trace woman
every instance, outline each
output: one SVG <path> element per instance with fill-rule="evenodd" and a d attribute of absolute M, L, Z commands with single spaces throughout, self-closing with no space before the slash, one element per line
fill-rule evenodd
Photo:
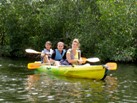
<path fill-rule="evenodd" d="M 77 64 L 82 64 L 83 62 L 81 58 L 81 51 L 79 50 L 80 44 L 78 39 L 74 39 L 72 43 L 72 47 L 70 50 L 69 48 L 66 54 L 66 58 L 69 64 L 74 64 L 79 65 Z"/>

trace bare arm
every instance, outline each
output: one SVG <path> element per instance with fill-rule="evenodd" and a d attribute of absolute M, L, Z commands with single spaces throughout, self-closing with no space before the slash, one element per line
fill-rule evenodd
<path fill-rule="evenodd" d="M 66 54 L 66 58 L 69 63 L 77 63 L 78 61 L 78 59 L 71 59 L 70 53 L 67 52 Z"/>

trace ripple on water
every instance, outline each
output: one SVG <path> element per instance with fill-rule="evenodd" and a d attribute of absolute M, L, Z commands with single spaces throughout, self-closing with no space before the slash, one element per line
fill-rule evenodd
<path fill-rule="evenodd" d="M 30 78 L 26 75 L 30 74 L 26 70 L 25 72 L 26 68 L 19 68 L 23 66 L 13 65 L 14 64 L 19 64 L 17 63 L 9 63 L 8 68 L 6 65 L 6 68 L 2 69 L 0 77 L 0 103 L 3 102 L 10 102 L 8 101 L 19 103 L 17 102 L 29 103 L 30 101 L 33 103 L 37 103 L 46 102 L 44 103 L 51 102 L 56 103 L 57 101 L 61 103 L 66 103 L 64 102 L 73 103 L 90 103 L 94 102 L 99 103 L 108 103 L 106 102 L 113 103 L 117 102 L 121 103 L 125 102 L 126 103 L 136 103 L 137 99 L 136 89 L 137 83 L 136 74 L 132 72 L 129 73 L 133 73 L 129 75 L 125 75 L 124 73 L 129 74 L 128 70 L 132 71 L 131 70 L 133 69 L 126 68 L 122 70 L 121 69 L 122 73 L 118 72 L 116 73 L 118 80 L 108 79 L 111 80 L 106 83 L 106 82 L 86 80 L 86 79 L 83 80 L 79 79 L 73 80 L 71 77 L 70 79 L 64 78 L 60 78 L 60 79 L 42 75 L 38 76 L 33 76 L 34 78 Z M 0 68 L 4 68 L 4 64 L 0 64 Z M 30 79 L 33 80 L 29 83 L 32 84 L 28 86 L 28 82 Z M 27 89 L 23 89 L 27 87 L 30 87 Z M 110 74 L 110 76 L 115 76 L 111 74 Z M 125 73 L 124 70 L 127 70 Z"/>
<path fill-rule="evenodd" d="M 47 96 L 48 100 L 54 100 L 54 96 Z"/>
<path fill-rule="evenodd" d="M 126 103 L 137 103 L 137 101 L 135 100 L 127 99 L 123 99 L 123 102 Z"/>
<path fill-rule="evenodd" d="M 4 101 L 4 99 L 0 99 L 0 102 Z"/>
<path fill-rule="evenodd" d="M 37 92 L 33 92 L 32 95 L 38 95 L 38 93 Z"/>

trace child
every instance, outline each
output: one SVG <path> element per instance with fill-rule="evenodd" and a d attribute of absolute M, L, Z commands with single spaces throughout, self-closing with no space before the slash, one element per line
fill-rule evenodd
<path fill-rule="evenodd" d="M 53 55 L 53 50 L 51 49 L 52 45 L 53 44 L 49 41 L 48 40 L 45 44 L 45 46 L 44 51 L 43 49 L 41 54 L 42 62 L 43 63 L 50 63 L 50 61 L 49 58 L 50 60 L 52 53 Z"/>

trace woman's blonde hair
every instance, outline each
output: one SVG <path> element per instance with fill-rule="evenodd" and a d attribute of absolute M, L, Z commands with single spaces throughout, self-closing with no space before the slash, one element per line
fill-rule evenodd
<path fill-rule="evenodd" d="M 76 38 L 75 38 L 72 43 L 74 42 L 78 44 L 78 47 L 80 47 L 80 44 L 78 39 Z"/>

